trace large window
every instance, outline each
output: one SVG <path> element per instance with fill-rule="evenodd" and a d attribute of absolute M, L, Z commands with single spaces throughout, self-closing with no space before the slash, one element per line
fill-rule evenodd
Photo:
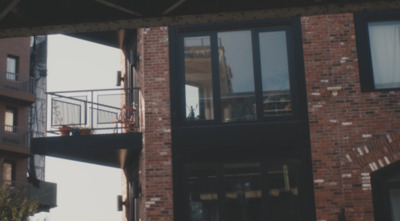
<path fill-rule="evenodd" d="M 355 20 L 357 41 L 357 45 L 359 60 L 360 78 L 363 91 L 386 90 L 400 89 L 400 17 L 392 12 L 388 12 L 386 13 L 359 13 L 355 14 Z"/>
<path fill-rule="evenodd" d="M 197 221 L 213 221 L 228 220 L 232 221 L 263 220 L 275 221 L 282 220 L 288 220 L 295 221 L 304 220 L 304 213 L 301 199 L 304 192 L 299 184 L 299 168 L 296 162 L 270 162 L 268 163 L 234 163 L 188 167 L 186 177 L 186 191 L 187 218 L 184 220 Z"/>
<path fill-rule="evenodd" d="M 178 61 L 180 68 L 180 86 L 184 95 L 181 100 L 182 110 L 179 118 L 185 122 L 242 122 L 277 119 L 294 119 L 296 114 L 296 94 L 293 89 L 295 70 L 301 72 L 303 67 L 295 68 L 293 40 L 291 25 L 283 26 L 259 26 L 250 28 L 234 27 L 227 30 L 214 28 L 210 31 L 206 29 L 179 33 L 178 43 L 180 52 Z"/>

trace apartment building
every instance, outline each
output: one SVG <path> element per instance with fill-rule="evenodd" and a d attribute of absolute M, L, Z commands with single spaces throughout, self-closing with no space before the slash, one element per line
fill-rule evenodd
<path fill-rule="evenodd" d="M 31 52 L 36 50 L 31 45 L 31 37 L 0 39 L 0 74 L 1 78 L 0 85 L 0 155 L 1 168 L 0 170 L 1 180 L 1 184 L 6 184 L 25 190 L 28 197 L 34 198 L 40 202 L 39 211 L 47 211 L 56 205 L 56 185 L 44 181 L 44 173 L 40 180 L 35 176 L 37 168 L 34 162 L 34 157 L 30 151 L 30 141 L 32 134 L 33 125 L 32 116 L 32 109 L 33 105 L 36 101 L 36 96 L 37 92 L 36 85 L 39 80 L 31 76 L 31 68 L 33 68 L 31 58 Z M 39 127 L 39 124 L 34 127 Z M 29 170 L 29 177 L 27 175 Z"/>
<path fill-rule="evenodd" d="M 249 1 L 155 1 L 137 2 L 127 5 L 121 2 L 95 1 L 79 4 L 79 10 L 74 11 L 73 2 L 50 6 L 61 13 L 51 14 L 53 20 L 41 19 L 47 12 L 31 17 L 28 11 L 24 15 L 34 20 L 27 27 L 16 22 L 1 26 L 8 31 L 3 36 L 33 33 L 78 33 L 95 40 L 110 41 L 122 49 L 125 58 L 119 81 L 123 81 L 125 91 L 123 112 L 135 110 L 121 119 L 113 112 L 120 124 L 129 122 L 127 133 L 99 134 L 32 139 L 34 153 L 56 156 L 117 167 L 124 170 L 126 182 L 123 186 L 124 193 L 119 202 L 126 220 L 317 220 L 340 221 L 399 220 L 399 131 L 398 52 L 400 9 L 400 1 L 357 1 L 279 1 L 271 2 Z M 15 12 L 9 12 L 4 22 L 19 18 Z M 75 20 L 62 19 L 64 14 L 75 12 Z M 22 13 L 25 5 L 15 6 Z"/>

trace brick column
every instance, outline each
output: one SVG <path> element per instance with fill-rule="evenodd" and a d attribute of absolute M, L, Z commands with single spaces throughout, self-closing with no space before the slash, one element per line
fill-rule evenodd
<path fill-rule="evenodd" d="M 140 175 L 140 184 L 142 189 L 142 193 L 140 199 L 140 217 L 141 221 L 150 221 L 154 220 L 161 221 L 173 221 L 173 200 L 171 138 L 170 99 L 169 66 L 169 52 L 168 29 L 165 27 L 138 29 L 138 54 L 140 59 L 138 69 L 138 82 L 141 89 L 140 111 L 141 115 L 141 130 L 143 133 L 143 149 L 139 159 Z"/>

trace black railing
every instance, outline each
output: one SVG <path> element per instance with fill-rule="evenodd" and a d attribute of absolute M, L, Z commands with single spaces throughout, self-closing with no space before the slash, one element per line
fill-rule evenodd
<path fill-rule="evenodd" d="M 34 95 L 35 91 L 35 83 L 34 78 L 31 77 L 26 75 L 16 74 L 18 73 L 4 72 L 0 72 L 0 88 L 13 91 L 13 92 L 22 93 L 30 95 Z"/>
<path fill-rule="evenodd" d="M 4 144 L 18 145 L 19 146 L 29 147 L 29 132 L 27 128 L 24 128 L 13 126 L 8 125 L 0 124 L 0 142 Z"/>
<path fill-rule="evenodd" d="M 109 133 L 120 133 L 125 131 L 129 132 L 136 131 L 139 125 L 138 110 L 138 94 L 139 88 L 131 88 L 127 89 L 111 89 L 89 90 L 70 91 L 48 92 L 48 98 L 50 109 L 50 132 L 58 133 L 62 135 L 78 135 L 96 133 L 100 134 Z M 129 104 L 125 101 L 127 97 L 133 97 L 133 102 Z"/>

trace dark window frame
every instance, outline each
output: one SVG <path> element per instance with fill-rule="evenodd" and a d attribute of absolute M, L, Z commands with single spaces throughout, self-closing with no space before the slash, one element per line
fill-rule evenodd
<path fill-rule="evenodd" d="M 297 18 L 287 18 L 264 21 L 242 22 L 237 23 L 188 26 L 170 27 L 170 50 L 171 74 L 171 81 L 172 113 L 173 125 L 186 126 L 204 126 L 217 124 L 226 125 L 233 125 L 246 123 L 257 123 L 264 122 L 268 123 L 300 121 L 306 119 L 306 99 L 301 96 L 305 87 L 305 80 L 303 55 L 301 37 L 301 31 L 300 20 Z M 213 35 L 217 35 L 219 31 L 239 31 L 241 30 L 250 30 L 252 33 L 252 42 L 255 92 L 257 107 L 257 113 L 256 120 L 223 122 L 221 118 L 222 114 L 220 107 L 220 98 L 219 75 L 214 73 L 218 71 L 217 59 L 218 53 L 214 48 L 212 62 L 214 115 L 214 119 L 210 120 L 190 121 L 186 120 L 185 91 L 185 77 L 183 57 L 184 50 L 183 45 L 183 39 L 186 37 L 210 35 L 211 39 Z M 288 61 L 290 91 L 292 108 L 290 116 L 279 116 L 265 117 L 262 112 L 262 96 L 261 67 L 258 45 L 258 34 L 267 31 L 276 31 L 283 30 L 286 34 L 286 41 Z"/>
<path fill-rule="evenodd" d="M 19 64 L 20 60 L 19 62 L 19 56 L 12 55 L 8 54 L 7 57 L 7 61 L 6 70 L 7 74 L 10 73 L 15 74 L 15 81 L 18 81 Z M 9 72 L 8 71 L 8 59 L 14 59 L 15 61 L 15 73 Z"/>
<path fill-rule="evenodd" d="M 375 220 L 384 221 L 391 221 L 392 219 L 391 206 L 389 189 L 395 187 L 400 187 L 400 181 L 390 180 L 397 175 L 398 177 L 400 174 L 399 170 L 400 166 L 400 160 L 387 166 L 372 173 L 371 174 L 372 199 L 373 200 L 374 216 Z"/>
<path fill-rule="evenodd" d="M 356 41 L 356 45 L 358 57 L 359 71 L 360 80 L 361 88 L 362 92 L 387 91 L 400 90 L 400 87 L 396 88 L 375 88 L 374 82 L 374 78 L 372 64 L 372 58 L 371 54 L 370 41 L 368 29 L 368 23 L 371 22 L 396 21 L 400 21 L 400 10 L 393 10 L 391 11 L 365 12 L 354 13 L 354 20 Z"/>

